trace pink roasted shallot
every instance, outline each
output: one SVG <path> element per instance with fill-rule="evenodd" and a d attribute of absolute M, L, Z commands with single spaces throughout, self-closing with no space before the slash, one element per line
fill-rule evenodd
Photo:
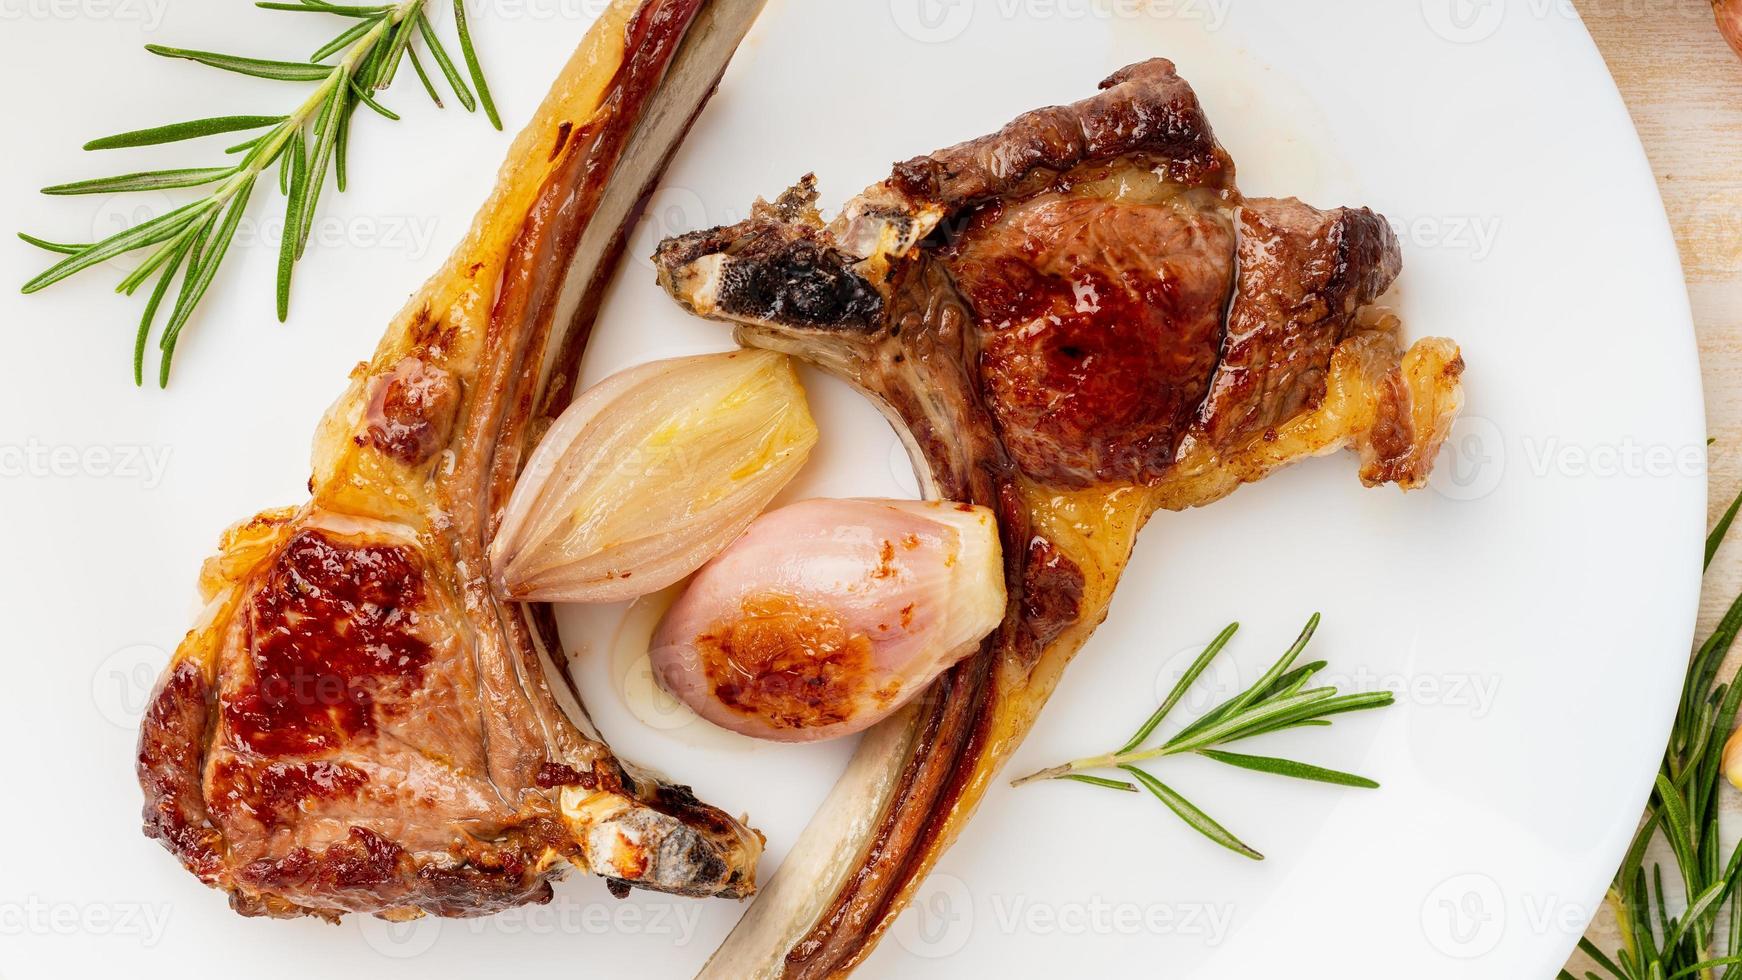
<path fill-rule="evenodd" d="M 660 625 L 650 652 L 655 675 L 667 690 L 713 724 L 750 736 L 781 741 L 810 741 L 857 733 L 889 715 L 966 655 L 1004 619 L 1007 601 L 997 523 L 987 508 L 947 502 L 860 500 L 809 500 L 767 514 L 697 575 Z"/>

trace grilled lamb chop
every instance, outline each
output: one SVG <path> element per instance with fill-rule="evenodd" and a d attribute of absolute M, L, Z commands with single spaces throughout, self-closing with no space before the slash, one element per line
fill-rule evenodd
<path fill-rule="evenodd" d="M 571 865 L 628 885 L 693 895 L 744 896 L 754 891 L 761 836 L 687 792 L 618 761 L 562 689 L 546 682 L 556 632 L 548 609 L 502 602 L 491 594 L 486 550 L 525 452 L 570 398 L 577 360 L 627 228 L 757 12 L 762 0 L 619 0 L 603 14 L 512 151 L 497 189 L 445 269 L 416 294 L 319 427 L 310 502 L 232 527 L 201 577 L 207 608 L 161 679 L 143 723 L 137 767 L 145 793 L 145 829 L 244 915 L 475 915 L 550 898 L 550 881 Z"/>
<path fill-rule="evenodd" d="M 904 163 L 824 225 L 810 177 L 741 223 L 666 240 L 655 257 L 663 286 L 693 313 L 734 323 L 740 342 L 805 356 L 876 399 L 908 441 L 926 495 L 992 506 L 1001 522 L 1010 604 L 1002 628 L 905 711 L 872 730 L 815 822 L 703 973 L 708 977 L 829 977 L 851 971 L 869 951 L 967 820 L 990 781 L 1027 731 L 1070 658 L 1102 619 L 1137 532 L 1155 510 L 1202 506 L 1301 457 L 1354 448 L 1364 483 L 1420 487 L 1460 404 L 1461 359 L 1454 343 L 1428 339 L 1403 352 L 1396 318 L 1368 307 L 1400 273 L 1399 246 L 1384 220 L 1367 210 L 1320 211 L 1294 200 L 1245 200 L 1192 91 L 1164 59 L 1122 69 L 1090 100 L 1024 115 L 997 134 Z"/>

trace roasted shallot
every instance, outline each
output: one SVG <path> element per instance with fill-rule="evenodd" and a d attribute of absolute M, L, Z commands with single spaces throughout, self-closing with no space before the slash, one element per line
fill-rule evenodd
<path fill-rule="evenodd" d="M 858 732 L 889 715 L 971 651 L 1004 619 L 1007 600 L 997 524 L 989 509 L 956 503 L 870 500 L 809 500 L 767 514 L 695 577 L 658 629 L 650 652 L 655 675 L 666 689 L 709 721 L 742 734 L 779 741 L 811 741 Z"/>
<path fill-rule="evenodd" d="M 681 580 L 734 540 L 801 468 L 818 436 L 802 387 L 786 356 L 762 351 L 741 351 L 652 362 L 614 375 L 582 394 L 551 428 L 527 464 L 490 551 L 498 593 L 522 601 L 613 602 L 651 593 Z"/>

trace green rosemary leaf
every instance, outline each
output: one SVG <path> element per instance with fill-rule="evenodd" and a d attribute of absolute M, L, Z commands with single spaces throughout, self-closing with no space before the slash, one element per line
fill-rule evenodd
<path fill-rule="evenodd" d="M 1217 744 L 1250 729 L 1289 715 L 1294 711 L 1329 700 L 1335 696 L 1335 688 L 1321 688 L 1255 706 L 1199 731 L 1177 737 L 1166 744 L 1174 753 L 1182 753 Z"/>
<path fill-rule="evenodd" d="M 1264 856 L 1244 843 L 1198 808 L 1149 773 L 1132 765 L 1123 765 L 1119 767 L 1132 775 L 1147 789 L 1190 826 L 1218 844 L 1253 860 L 1263 860 Z"/>
<path fill-rule="evenodd" d="M 1578 945 L 1593 962 L 1613 974 L 1616 980 L 1628 980 L 1626 974 L 1606 955 L 1587 938 L 1581 937 Z"/>
<path fill-rule="evenodd" d="M 476 109 L 475 99 L 435 32 L 426 14 L 420 12 L 416 19 L 420 33 L 432 56 L 462 105 L 469 113 Z"/>
<path fill-rule="evenodd" d="M 130 295 L 174 254 L 184 242 L 190 240 L 193 236 L 191 227 L 166 242 L 151 256 L 117 285 L 116 292 Z"/>
<path fill-rule="evenodd" d="M 348 17 L 374 18 L 387 14 L 393 9 L 388 6 L 344 6 L 328 4 L 310 5 L 312 4 L 271 2 L 267 0 L 261 0 L 254 5 L 258 8 L 277 11 L 312 12 Z"/>
<path fill-rule="evenodd" d="M 353 93 L 362 104 L 366 105 L 381 115 L 393 121 L 398 121 L 402 118 L 397 114 L 383 106 L 374 99 L 361 87 L 353 81 L 349 84 Z"/>
<path fill-rule="evenodd" d="M 1287 671 L 1316 630 L 1320 617 L 1315 613 L 1294 644 L 1260 679 L 1243 692 L 1220 705 L 1186 727 L 1176 736 L 1176 740 L 1195 735 L 1244 710 L 1247 706 L 1261 701 L 1273 693 L 1273 687 Z"/>
<path fill-rule="evenodd" d="M 224 151 L 227 155 L 231 155 L 253 149 L 256 146 L 267 137 L 263 135 L 238 143 L 226 148 Z"/>
<path fill-rule="evenodd" d="M 1689 726 L 1697 713 L 1699 700 L 1709 692 L 1726 656 L 1742 628 L 1742 595 L 1738 595 L 1712 632 L 1691 659 L 1680 708 L 1672 732 L 1672 745 L 1685 746 L 1689 739 Z"/>
<path fill-rule="evenodd" d="M 347 48 L 365 34 L 377 28 L 382 18 L 377 18 L 363 20 L 349 28 L 310 55 L 308 61 L 312 63 L 317 63 Z"/>
<path fill-rule="evenodd" d="M 28 282 L 21 288 L 24 293 L 32 293 L 113 257 L 161 242 L 173 237 L 189 224 L 216 206 L 216 199 L 206 198 L 183 206 L 139 224 L 72 255 Z"/>
<path fill-rule="evenodd" d="M 42 189 L 43 194 L 61 196 L 82 195 L 102 193 L 122 193 L 181 188 L 204 185 L 233 175 L 237 171 L 232 167 L 215 167 L 144 172 L 50 186 Z"/>
<path fill-rule="evenodd" d="M 1274 774 L 1299 779 L 1360 788 L 1378 789 L 1380 784 L 1374 781 L 1357 775 L 1278 758 L 1245 755 L 1216 750 L 1199 750 L 1198 754 L 1222 763 L 1249 770 Z"/>
<path fill-rule="evenodd" d="M 1708 569 L 1718 549 L 1723 542 L 1742 507 L 1742 493 L 1733 500 L 1720 520 L 1708 536 L 1705 547 L 1704 568 Z"/>
<path fill-rule="evenodd" d="M 126 132 L 90 141 L 82 148 L 89 151 L 156 145 L 214 135 L 256 129 L 282 122 L 288 117 L 234 115 L 201 119 Z"/>
<path fill-rule="evenodd" d="M 1692 885 L 1690 873 L 1694 865 L 1695 846 L 1693 832 L 1685 800 L 1668 776 L 1660 772 L 1657 777 L 1656 787 L 1665 838 L 1670 846 L 1690 896 L 1695 890 Z"/>
<path fill-rule="evenodd" d="M 221 212 L 212 212 L 200 222 L 199 229 L 191 244 L 180 289 L 170 314 L 172 322 L 188 304 L 192 282 L 196 275 L 211 234 L 221 216 Z M 158 346 L 160 351 L 159 380 L 160 388 L 166 385 L 168 366 L 164 358 L 174 349 L 176 338 L 166 330 L 160 338 Z"/>
<path fill-rule="evenodd" d="M 316 206 L 333 152 L 340 117 L 349 88 L 341 78 L 341 84 L 335 86 L 325 103 L 315 129 L 315 143 L 310 158 L 310 172 L 301 209 L 296 257 L 300 259 L 305 252 L 308 236 L 311 229 Z M 349 74 L 345 69 L 340 69 L 341 74 Z"/>
<path fill-rule="evenodd" d="M 1390 692 L 1372 692 L 1363 694 L 1345 695 L 1315 703 L 1307 707 L 1303 707 L 1260 725 L 1256 725 L 1231 737 L 1227 741 L 1240 741 L 1293 728 L 1330 724 L 1327 718 L 1335 715 L 1387 707 L 1395 703 L 1395 696 Z"/>
<path fill-rule="evenodd" d="M 379 74 L 376 78 L 375 87 L 385 87 L 391 85 L 410 40 L 415 31 L 415 25 L 412 18 L 406 17 L 394 26 L 388 40 L 385 57 Z"/>
<path fill-rule="evenodd" d="M 1726 886 L 1724 882 L 1716 882 L 1703 891 L 1689 906 L 1676 929 L 1669 933 L 1664 945 L 1666 949 L 1672 949 L 1680 943 L 1683 932 L 1713 909 L 1725 894 Z"/>
<path fill-rule="evenodd" d="M 279 155 L 279 188 L 281 195 L 288 196 L 290 189 L 290 180 L 293 163 L 292 151 L 300 137 L 300 132 L 293 135 L 287 143 L 285 151 Z"/>
<path fill-rule="evenodd" d="M 1057 778 L 1067 780 L 1094 786 L 1132 792 L 1138 792 L 1137 788 L 1129 782 L 1109 779 L 1081 774 L 1068 774 Z"/>
<path fill-rule="evenodd" d="M 134 379 L 136 387 L 143 387 L 143 368 L 145 351 L 150 331 L 161 303 L 171 283 L 174 279 L 185 257 L 192 248 L 193 237 L 183 239 L 160 276 L 146 304 L 136 335 L 133 360 Z"/>
<path fill-rule="evenodd" d="M 1280 677 L 1273 687 L 1273 694 L 1268 696 L 1285 696 L 1297 693 L 1318 673 L 1328 666 L 1328 662 L 1320 660 L 1297 668 Z"/>
<path fill-rule="evenodd" d="M 55 253 L 70 255 L 76 254 L 92 247 L 89 243 L 81 245 L 57 243 L 38 238 L 22 232 L 17 232 L 17 237 L 29 244 L 41 249 Z"/>
<path fill-rule="evenodd" d="M 1246 698 L 1240 702 L 1236 710 L 1270 697 L 1285 683 L 1285 679 L 1290 676 L 1290 668 L 1310 641 L 1321 621 L 1320 614 L 1314 613 L 1293 644 L 1272 667 L 1253 687 Z"/>
<path fill-rule="evenodd" d="M 1672 926 L 1667 913 L 1667 905 L 1664 898 L 1662 867 L 1661 863 L 1653 863 L 1652 878 L 1658 927 L 1664 940 L 1662 948 L 1665 955 L 1673 953 L 1673 947 L 1669 941 L 1673 935 Z"/>
<path fill-rule="evenodd" d="M 298 250 L 298 239 L 302 225 L 302 209 L 305 203 L 308 170 L 300 133 L 286 151 L 289 170 L 286 210 L 278 260 L 276 291 L 276 312 L 280 323 L 287 321 L 291 281 Z"/>
<path fill-rule="evenodd" d="M 348 185 L 348 156 L 351 124 L 353 120 L 356 103 L 351 101 L 342 111 L 334 143 L 332 168 L 335 176 L 335 189 L 342 194 Z"/>
<path fill-rule="evenodd" d="M 1200 654 L 1181 677 L 1165 700 L 1116 754 L 1123 754 L 1133 751 L 1144 743 L 1215 658 L 1226 646 L 1238 630 L 1240 624 L 1234 623 L 1225 628 Z"/>
<path fill-rule="evenodd" d="M 1681 978 L 1692 976 L 1720 966 L 1731 966 L 1742 964 L 1742 956 L 1727 956 L 1699 962 L 1680 969 L 1673 973 L 1668 975 L 1667 980 L 1681 980 Z"/>
<path fill-rule="evenodd" d="M 317 81 L 325 78 L 333 71 L 330 67 L 310 64 L 259 59 L 148 44 L 145 49 L 160 56 L 189 60 L 223 70 L 267 79 L 291 81 Z"/>
<path fill-rule="evenodd" d="M 212 235 L 198 261 L 190 267 L 183 293 L 178 299 L 177 308 L 166 325 L 162 345 L 163 355 L 160 367 L 160 387 L 166 386 L 171 362 L 177 341 L 193 310 L 208 289 L 227 251 L 251 195 L 254 184 L 252 179 L 242 185 L 224 215 L 223 222 Z"/>
<path fill-rule="evenodd" d="M 1636 870 L 1625 907 L 1629 910 L 1634 922 L 1633 931 L 1639 950 L 1637 958 L 1641 963 L 1648 963 L 1658 958 L 1654 928 L 1651 917 L 1651 906 L 1645 870 L 1641 867 Z"/>
<path fill-rule="evenodd" d="M 464 0 L 454 0 L 454 15 L 462 53 L 481 104 L 487 117 L 495 129 L 502 130 L 502 125 L 476 54 L 465 17 Z"/>
<path fill-rule="evenodd" d="M 419 80 L 437 108 L 445 108 L 444 104 L 422 64 L 414 47 L 408 47 L 406 53 Z"/>

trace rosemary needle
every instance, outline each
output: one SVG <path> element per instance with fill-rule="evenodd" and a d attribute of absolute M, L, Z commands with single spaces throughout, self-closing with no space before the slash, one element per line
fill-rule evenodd
<path fill-rule="evenodd" d="M 153 281 L 135 337 L 133 367 L 135 384 L 144 383 L 143 359 L 155 321 L 178 277 L 180 285 L 159 338 L 159 385 L 167 385 L 176 344 L 216 275 L 261 175 L 275 165 L 280 169 L 275 180 L 285 198 L 285 229 L 280 245 L 274 308 L 280 321 L 287 319 L 294 266 L 305 252 L 321 191 L 330 170 L 339 191 L 345 191 L 351 119 L 360 105 L 391 121 L 401 118 L 374 96 L 392 81 L 401 60 L 411 58 L 424 90 L 439 108 L 443 102 L 411 44 L 416 34 L 468 112 L 481 102 L 492 126 L 502 128 L 472 43 L 461 0 L 455 0 L 454 13 L 461 51 L 472 82 L 469 88 L 430 24 L 426 0 L 367 6 L 339 5 L 319 0 L 257 2 L 265 10 L 320 14 L 344 19 L 346 27 L 304 61 L 275 60 L 147 44 L 148 52 L 234 73 L 292 83 L 315 83 L 313 88 L 289 114 L 216 116 L 132 130 L 90 141 L 83 148 L 92 151 L 151 146 L 231 133 L 257 133 L 223 152 L 239 160 L 226 166 L 156 170 L 61 183 L 42 190 L 49 195 L 84 195 L 209 188 L 202 197 L 92 244 L 63 244 L 19 232 L 19 239 L 63 258 L 22 286 L 30 294 L 117 256 L 150 248 L 141 264 L 122 279 L 116 291 L 129 295 Z"/>

